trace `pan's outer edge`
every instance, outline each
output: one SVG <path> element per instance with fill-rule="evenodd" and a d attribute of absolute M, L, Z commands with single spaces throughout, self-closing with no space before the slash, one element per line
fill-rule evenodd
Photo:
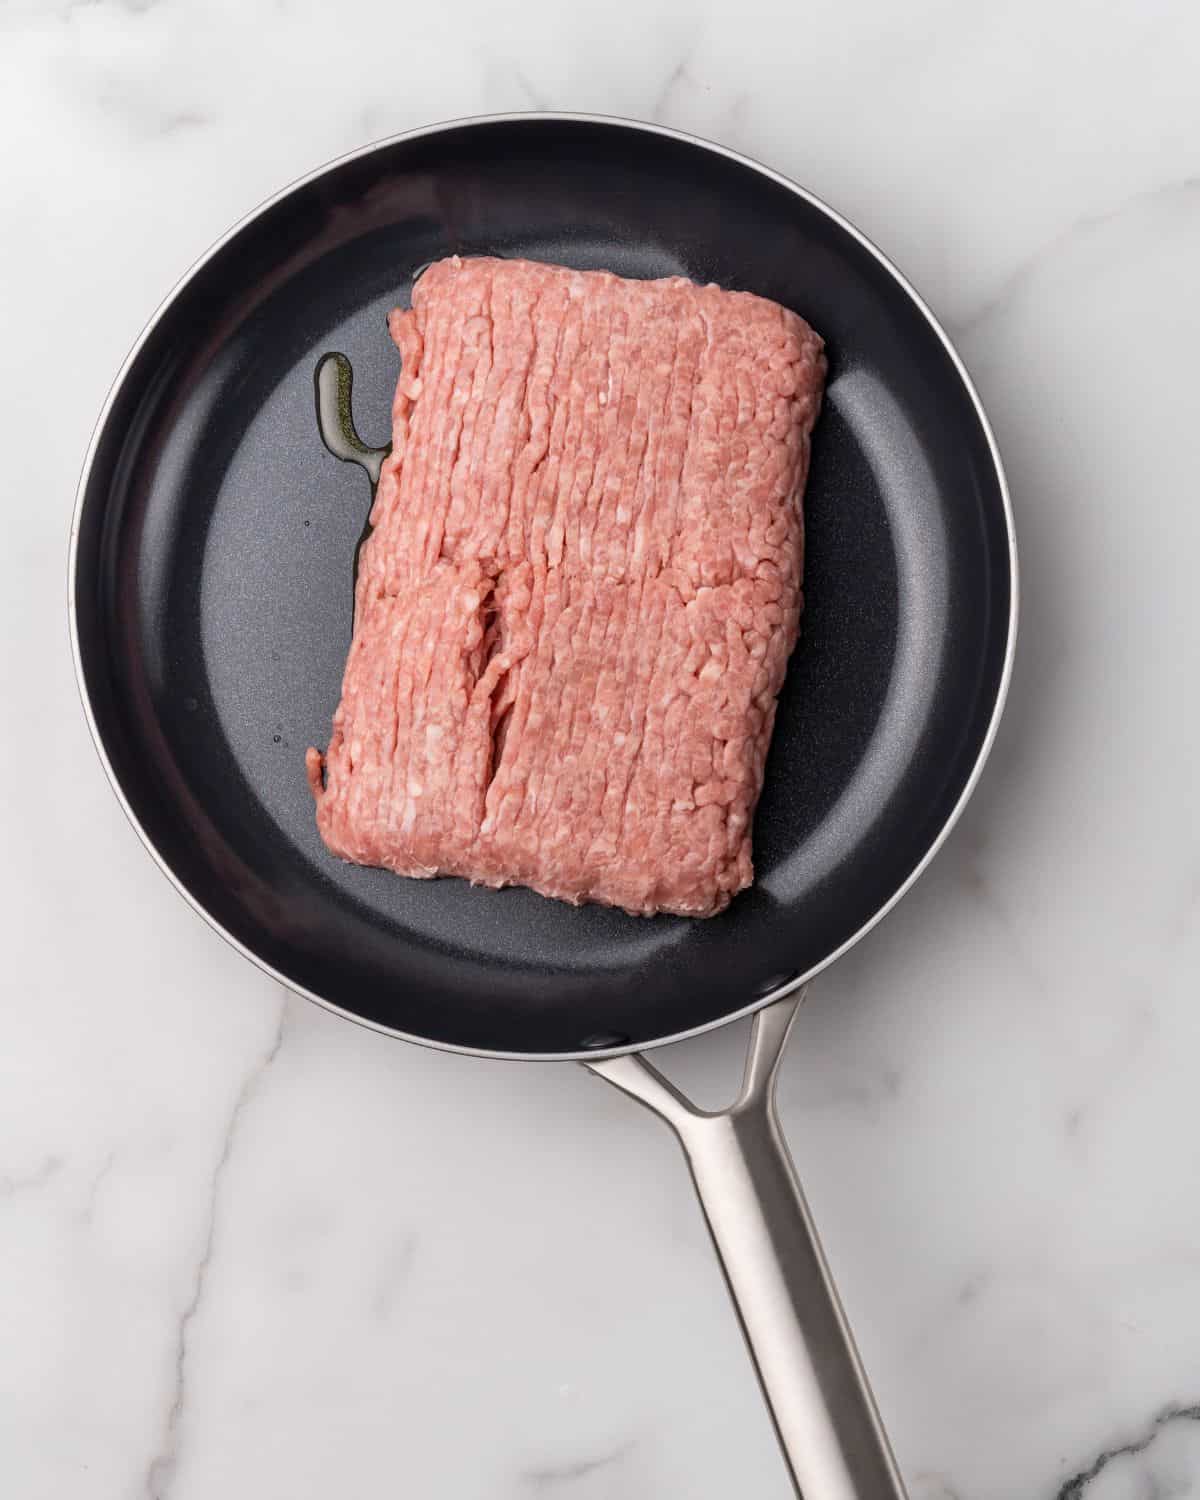
<path fill-rule="evenodd" d="M 893 909 L 929 866 L 959 819 L 977 785 L 996 738 L 1012 677 L 1019 611 L 1019 575 L 1014 516 L 1007 481 L 993 431 L 971 377 L 945 329 L 918 292 L 882 251 L 849 221 L 815 195 L 769 167 L 734 150 L 683 131 L 633 119 L 580 112 L 529 111 L 472 116 L 449 120 L 386 137 L 340 156 L 292 181 L 237 221 L 182 276 L 159 305 L 128 354 L 110 388 L 90 439 L 77 489 L 70 531 L 68 575 L 68 616 L 76 682 L 93 742 L 105 773 L 127 817 L 153 859 L 184 900 L 239 953 L 281 985 L 341 1017 L 379 1033 L 419 1045 L 472 1056 L 521 1061 L 589 1061 L 669 1045 L 748 1016 L 801 987 L 852 948 Z M 874 258 L 920 312 L 945 349 L 969 397 L 988 446 L 1004 508 L 1009 563 L 1010 601 L 1004 662 L 989 724 L 970 774 L 959 797 L 924 856 L 898 889 L 850 938 L 811 969 L 724 1017 L 647 1043 L 583 1051 L 532 1054 L 468 1048 L 412 1035 L 361 1017 L 311 991 L 297 987 L 225 929 L 176 877 L 136 816 L 113 769 L 97 725 L 83 670 L 76 601 L 79 532 L 85 497 L 99 441 L 119 391 L 143 347 L 166 312 L 201 269 L 249 224 L 299 188 L 350 162 L 401 143 L 465 127 L 534 120 L 607 125 L 667 137 L 723 157 L 782 186 L 832 220 Z"/>

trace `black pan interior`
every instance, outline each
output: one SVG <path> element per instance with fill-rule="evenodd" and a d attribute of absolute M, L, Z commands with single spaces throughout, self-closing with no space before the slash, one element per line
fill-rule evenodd
<path fill-rule="evenodd" d="M 880 261 L 837 220 L 767 175 L 700 145 L 613 122 L 530 118 L 474 123 L 387 144 L 309 180 L 252 220 L 201 267 L 155 325 L 114 398 L 87 477 L 78 542 L 75 598 L 83 680 L 111 767 L 137 820 L 180 883 L 215 922 L 290 983 L 370 1021 L 437 1044 L 508 1053 L 559 1055 L 601 1045 L 646 1045 L 740 1011 L 780 976 L 815 968 L 872 918 L 922 861 L 965 788 L 986 736 L 1005 666 L 1011 582 L 1003 491 L 984 428 L 952 358 L 924 315 Z M 384 442 L 398 362 L 383 322 L 425 263 L 452 252 L 516 254 L 643 277 L 673 273 L 763 293 L 802 312 L 828 340 L 832 373 L 808 488 L 807 612 L 784 694 L 755 832 L 758 883 L 717 920 L 638 919 L 594 907 L 574 909 L 518 889 L 492 894 L 453 880 L 420 883 L 338 863 L 319 842 L 302 764 L 306 745 L 326 743 L 350 629 L 352 559 L 370 500 L 366 476 L 327 454 L 314 427 L 313 365 L 334 348 L 353 359 L 358 424 L 368 441 Z"/>

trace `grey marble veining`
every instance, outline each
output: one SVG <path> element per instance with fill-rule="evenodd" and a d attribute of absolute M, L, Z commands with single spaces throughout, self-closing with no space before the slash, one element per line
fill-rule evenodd
<path fill-rule="evenodd" d="M 1011 479 L 1023 560 L 1023 631 L 1009 711 L 984 782 L 949 847 L 884 925 L 813 988 L 782 1078 L 784 1117 L 915 1500 L 1124 1500 L 1200 1494 L 1200 1142 L 1194 1074 L 1200 1050 L 1200 613 L 1196 608 L 1200 210 L 1200 13 L 1186 5 L 854 3 L 832 7 L 696 3 L 418 7 L 305 0 L 10 0 L 0 8 L 1 294 L 9 357 L 0 376 L 7 475 L 0 691 L 7 710 L 8 854 L 0 873 L 6 964 L 0 1020 L 0 1492 L 23 1500 L 395 1495 L 457 1500 L 786 1499 L 786 1482 L 688 1187 L 665 1132 L 579 1069 L 476 1063 L 388 1043 L 286 997 L 203 928 L 148 861 L 102 780 L 75 699 L 63 617 L 66 532 L 75 480 L 94 416 L 124 352 L 171 283 L 215 236 L 280 183 L 367 139 L 454 114 L 547 107 L 630 114 L 710 135 L 786 171 L 843 210 L 894 257 L 956 334 L 995 424 Z M 669 1064 L 700 1097 L 731 1091 L 740 1039 L 716 1035 L 675 1050 Z"/>

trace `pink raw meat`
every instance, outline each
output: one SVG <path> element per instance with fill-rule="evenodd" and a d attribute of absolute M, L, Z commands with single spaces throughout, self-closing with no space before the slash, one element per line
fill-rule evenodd
<path fill-rule="evenodd" d="M 457 875 L 495 887 L 515 882 L 569 902 L 598 901 L 639 913 L 715 914 L 752 881 L 751 832 L 779 692 L 799 628 L 803 552 L 802 494 L 825 371 L 822 341 L 800 317 L 763 298 L 673 278 L 644 282 L 524 261 L 453 258 L 430 266 L 389 324 L 403 360 L 394 406 L 394 445 L 380 480 L 357 582 L 354 632 L 327 754 L 307 753 L 320 833 L 337 856 L 411 876 Z"/>

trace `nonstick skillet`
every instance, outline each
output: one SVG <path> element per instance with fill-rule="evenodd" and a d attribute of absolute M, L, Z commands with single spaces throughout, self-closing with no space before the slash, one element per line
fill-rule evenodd
<path fill-rule="evenodd" d="M 932 314 L 889 262 L 840 216 L 786 179 L 725 149 L 657 127 L 604 118 L 537 114 L 469 120 L 408 133 L 349 155 L 292 185 L 241 222 L 189 272 L 144 331 L 112 388 L 88 452 L 71 535 L 70 607 L 78 676 L 92 731 L 113 787 L 152 854 L 189 902 L 246 956 L 298 993 L 391 1036 L 482 1056 L 580 1060 L 667 1119 L 683 1144 L 797 1491 L 810 1500 L 876 1500 L 904 1493 L 782 1138 L 774 1106 L 774 1075 L 804 983 L 872 928 L 924 868 L 961 812 L 992 742 L 1011 667 L 1017 611 L 1012 516 L 996 447 L 967 374 Z M 828 341 L 831 374 L 807 491 L 806 614 L 785 687 L 754 832 L 757 883 L 717 919 L 640 918 L 447 880 L 417 882 L 336 862 L 319 842 L 304 770 L 304 747 L 326 742 L 350 631 L 352 567 L 370 499 L 364 475 L 333 458 L 317 438 L 313 375 L 323 353 L 341 351 L 354 369 L 354 408 L 366 441 L 385 439 L 397 359 L 383 320 L 428 262 L 451 253 L 517 255 L 644 278 L 675 273 L 772 297 L 806 316 Z M 637 1054 L 755 1012 L 743 1090 L 726 1112 L 699 1112 Z"/>

